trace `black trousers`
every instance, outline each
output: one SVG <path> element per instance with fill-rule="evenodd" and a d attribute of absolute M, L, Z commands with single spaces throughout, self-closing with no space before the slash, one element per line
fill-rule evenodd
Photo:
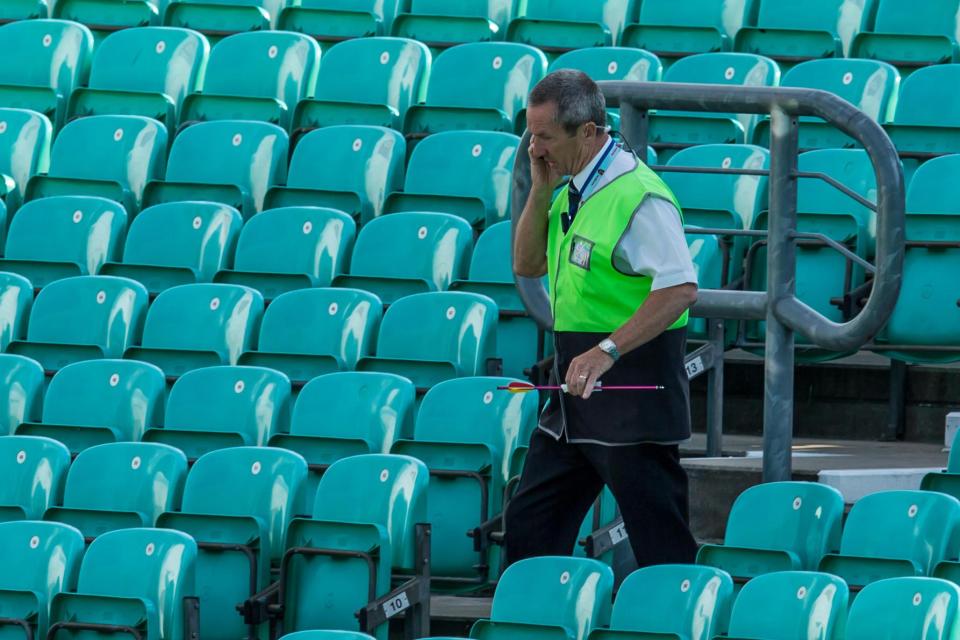
<path fill-rule="evenodd" d="M 506 560 L 509 564 L 528 557 L 548 555 L 570 555 L 574 549 L 581 523 L 604 485 L 609 487 L 619 506 L 632 549 L 639 567 L 669 563 L 693 563 L 697 547 L 688 525 L 688 483 L 686 473 L 679 463 L 679 448 L 675 445 L 642 444 L 614 447 L 591 444 L 576 444 L 560 441 L 538 429 L 533 435 L 517 493 L 507 507 L 505 531 Z"/>

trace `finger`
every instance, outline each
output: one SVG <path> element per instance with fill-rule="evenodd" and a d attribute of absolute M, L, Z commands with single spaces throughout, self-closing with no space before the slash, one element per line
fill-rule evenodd
<path fill-rule="evenodd" d="M 577 378 L 577 366 L 573 362 L 568 369 L 566 374 L 565 381 L 567 385 L 569 394 L 575 395 Z"/>
<path fill-rule="evenodd" d="M 595 388 L 595 386 L 600 374 L 598 370 L 589 374 L 585 383 L 584 391 L 583 395 L 583 399 L 589 399 Z"/>

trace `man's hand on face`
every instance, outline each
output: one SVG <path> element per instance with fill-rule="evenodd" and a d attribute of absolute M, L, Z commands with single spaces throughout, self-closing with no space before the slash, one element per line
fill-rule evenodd
<path fill-rule="evenodd" d="M 565 381 L 567 388 L 567 393 L 587 400 L 593 392 L 596 383 L 612 366 L 614 362 L 612 357 L 597 347 L 595 347 L 578 356 L 572 360 L 568 368 Z"/>
<path fill-rule="evenodd" d="M 562 179 L 562 175 L 559 175 L 556 170 L 551 167 L 542 156 L 538 155 L 534 148 L 534 144 L 532 141 L 528 148 L 528 154 L 530 159 L 531 171 L 531 190 L 535 192 L 540 191 L 553 191 Z"/>

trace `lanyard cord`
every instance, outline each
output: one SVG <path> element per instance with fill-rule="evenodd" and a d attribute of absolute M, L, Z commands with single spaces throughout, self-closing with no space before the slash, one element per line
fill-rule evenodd
<path fill-rule="evenodd" d="M 600 179 L 621 149 L 619 145 L 611 137 L 610 141 L 599 160 L 588 175 L 584 183 L 583 188 L 579 190 L 581 202 L 586 199 L 598 180 Z"/>

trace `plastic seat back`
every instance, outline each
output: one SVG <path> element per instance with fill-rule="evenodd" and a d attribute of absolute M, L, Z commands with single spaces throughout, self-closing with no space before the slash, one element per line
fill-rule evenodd
<path fill-rule="evenodd" d="M 798 630 L 806 630 L 807 637 L 828 639 L 842 637 L 849 595 L 847 586 L 842 579 L 832 575 L 812 572 L 787 571 L 760 575 L 744 585 L 733 605 L 728 636 L 743 638 L 763 638 L 771 640 L 787 640 L 797 637 Z"/>
<path fill-rule="evenodd" d="M 49 119 L 41 114 L 25 109 L 1 108 L 0 113 L 0 174 L 4 178 L 6 194 L 4 198 L 9 213 L 13 212 L 22 200 L 30 177 L 49 170 L 51 141 L 53 137 L 52 125 Z"/>
<path fill-rule="evenodd" d="M 0 422 L 0 436 L 12 435 L 17 427 L 22 423 L 38 419 L 41 413 L 44 384 L 44 372 L 39 363 L 26 357 L 10 354 L 0 354 Z"/>
<path fill-rule="evenodd" d="M 382 127 L 351 125 L 336 125 L 312 131 L 301 139 L 294 150 L 286 186 L 272 188 L 267 197 L 267 207 L 277 207 L 295 205 L 322 205 L 345 211 L 362 223 L 382 214 L 385 199 L 389 193 L 399 190 L 403 183 L 406 143 L 399 133 Z"/>
<path fill-rule="evenodd" d="M 395 20 L 392 31 L 394 35 L 412 38 L 428 44 L 435 49 L 442 49 L 461 43 L 496 40 L 501 38 L 514 14 L 514 2 L 510 0 L 469 0 L 455 4 L 448 3 L 443 0 L 412 0 L 408 12 L 400 14 Z"/>
<path fill-rule="evenodd" d="M 801 230 L 819 232 L 838 240 L 860 238 L 857 249 L 861 255 L 872 255 L 874 238 L 874 212 L 822 180 L 807 177 L 798 181 L 798 223 Z M 850 149 L 823 149 L 800 154 L 798 165 L 801 171 L 825 173 L 871 202 L 876 202 L 876 177 L 866 151 Z"/>
<path fill-rule="evenodd" d="M 205 34 L 212 40 L 220 39 L 229 34 L 247 31 L 267 31 L 276 28 L 278 15 L 287 3 L 283 0 L 169 0 L 163 18 L 164 24 L 174 26 L 191 27 Z"/>
<path fill-rule="evenodd" d="M 905 163 L 907 171 L 919 162 L 934 156 L 955 153 L 960 135 L 960 100 L 951 92 L 945 92 L 942 88 L 960 80 L 960 64 L 944 64 L 917 69 L 903 81 L 892 124 L 888 124 L 885 128 L 902 158 L 908 159 Z"/>
<path fill-rule="evenodd" d="M 946 640 L 958 634 L 958 602 L 960 598 L 960 587 L 945 580 L 923 577 L 903 577 L 878 581 L 865 587 L 852 603 L 848 618 L 845 638 L 852 640 L 865 640 L 884 637 L 895 638 L 921 638 L 925 640 Z"/>
<path fill-rule="evenodd" d="M 739 31 L 737 35 L 735 45 L 738 51 L 762 54 L 789 62 L 811 58 L 842 57 L 848 55 L 852 41 L 859 31 L 870 24 L 872 17 L 872 4 L 858 0 L 817 0 L 803 5 L 777 2 L 773 0 L 758 0 L 758 11 L 756 23 Z"/>
<path fill-rule="evenodd" d="M 955 0 L 933 0 L 916 5 L 904 0 L 877 0 L 876 13 L 872 29 L 860 33 L 854 40 L 850 53 L 850 57 L 873 58 L 887 60 L 905 70 L 931 64 L 957 61 L 957 34 L 960 30 L 958 19 L 960 4 Z"/>
<path fill-rule="evenodd" d="M 15 273 L 5 272 L 0 272 L 0 349 L 5 350 L 13 340 L 21 340 L 26 333 L 27 320 L 33 301 L 33 284 L 24 277 Z"/>
<path fill-rule="evenodd" d="M 0 520 L 40 519 L 47 508 L 61 501 L 66 473 L 70 463 L 70 451 L 60 442 L 45 437 L 15 436 L 2 435 L 0 439 L 0 464 L 4 481 L 0 486 Z"/>
<path fill-rule="evenodd" d="M 589 3 L 581 3 L 574 0 L 527 0 L 525 14 L 511 22 L 506 39 L 518 42 L 525 42 L 552 53 L 585 47 L 601 47 L 619 44 L 625 25 L 635 17 L 636 8 L 640 3 L 630 0 L 600 0 Z"/>
<path fill-rule="evenodd" d="M 725 0 L 691 0 L 681 3 L 676 3 L 669 0 L 644 0 L 640 3 L 639 24 L 631 24 L 625 29 L 622 40 L 623 46 L 645 49 L 655 53 L 662 58 L 674 59 L 691 54 L 729 50 L 732 46 L 735 35 L 742 27 L 751 23 L 755 16 L 755 0 L 748 0 L 731 4 Z"/>
<path fill-rule="evenodd" d="M 615 80 L 647 82 L 660 80 L 662 73 L 662 63 L 656 55 L 644 50 L 625 47 L 604 47 L 602 48 L 587 48 L 570 51 L 561 55 L 551 62 L 548 70 L 552 72 L 561 69 L 574 69 L 582 71 L 596 81 Z"/>
<path fill-rule="evenodd" d="M 49 7 L 46 0 L 8 0 L 0 9 L 0 23 L 4 23 L 22 20 L 42 18 L 47 18 L 49 14 Z"/>
<path fill-rule="evenodd" d="M 289 6 L 280 12 L 278 29 L 308 33 L 324 46 L 358 37 L 389 35 L 394 18 L 408 3 L 404 0 L 301 0 L 298 6 Z"/>

